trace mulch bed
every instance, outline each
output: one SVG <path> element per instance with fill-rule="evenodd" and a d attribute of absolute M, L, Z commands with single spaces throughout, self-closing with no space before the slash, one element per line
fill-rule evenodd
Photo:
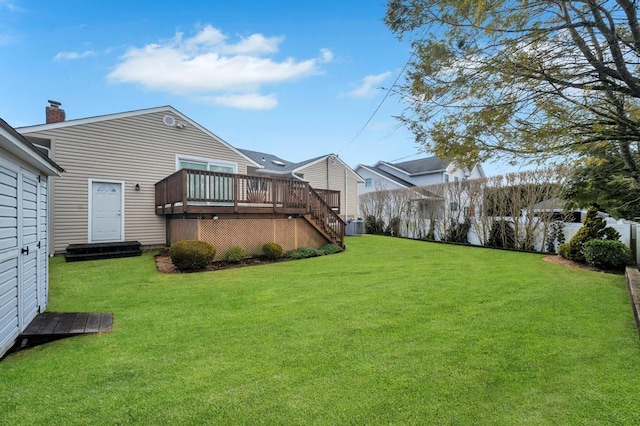
<path fill-rule="evenodd" d="M 293 259 L 284 258 L 276 260 L 272 260 L 267 258 L 255 257 L 257 258 L 248 258 L 241 262 L 237 263 L 233 263 L 225 261 L 216 261 L 207 266 L 206 271 L 214 271 L 228 269 L 262 265 L 267 264 L 292 260 Z M 169 256 L 162 255 L 155 256 L 156 267 L 159 272 L 164 273 L 181 273 L 173 264 Z"/>
<path fill-rule="evenodd" d="M 566 259 L 558 255 L 553 256 L 547 256 L 542 259 L 549 263 L 557 264 L 565 266 L 571 268 L 588 270 L 593 271 L 597 271 L 604 272 L 591 266 L 577 262 Z"/>
<path fill-rule="evenodd" d="M 211 263 L 206 269 L 206 271 L 214 271 L 227 269 L 261 265 L 292 260 L 285 258 L 277 260 L 272 260 L 265 258 L 248 258 L 239 263 L 232 263 L 225 261 L 216 261 Z M 594 271 L 599 271 L 598 269 L 584 264 L 565 259 L 558 255 L 553 256 L 547 256 L 542 259 L 549 263 L 557 264 L 572 268 Z M 157 270 L 162 273 L 180 273 L 171 261 L 170 257 L 165 255 L 156 255 L 155 259 Z"/>

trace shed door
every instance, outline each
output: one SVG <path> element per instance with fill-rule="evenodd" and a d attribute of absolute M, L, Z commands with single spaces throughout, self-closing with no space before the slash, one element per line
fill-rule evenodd
<path fill-rule="evenodd" d="M 46 177 L 40 180 L 40 186 L 38 196 L 38 242 L 37 246 L 38 288 L 38 301 L 40 313 L 45 310 L 48 304 L 48 181 Z"/>
<path fill-rule="evenodd" d="M 22 174 L 22 185 L 21 192 L 22 196 L 21 223 L 21 255 L 20 255 L 22 271 L 22 310 L 21 327 L 26 327 L 38 313 L 38 249 L 38 180 L 37 176 L 23 169 Z"/>
<path fill-rule="evenodd" d="M 92 197 L 91 208 L 91 231 L 90 242 L 109 242 L 122 241 L 122 185 L 119 183 L 99 182 L 95 181 L 91 184 Z"/>
<path fill-rule="evenodd" d="M 19 171 L 0 161 L 0 355 L 10 348 L 20 332 L 19 315 L 19 305 L 18 266 L 20 251 L 18 244 L 18 183 Z"/>

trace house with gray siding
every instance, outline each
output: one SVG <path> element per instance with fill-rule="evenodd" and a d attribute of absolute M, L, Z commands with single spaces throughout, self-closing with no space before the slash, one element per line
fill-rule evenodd
<path fill-rule="evenodd" d="M 395 163 L 383 161 L 379 161 L 373 166 L 359 164 L 354 170 L 363 178 L 364 183 L 358 187 L 358 195 L 383 190 L 406 189 L 410 188 L 486 177 L 481 165 L 477 164 L 471 169 L 459 166 L 454 162 L 434 156 L 413 160 Z"/>
<path fill-rule="evenodd" d="M 335 154 L 329 154 L 298 162 L 291 162 L 271 154 L 243 149 L 238 150 L 262 166 L 262 168 L 248 167 L 248 173 L 269 176 L 290 177 L 308 182 L 315 190 L 323 190 L 338 191 L 339 198 L 331 201 L 335 204 L 341 218 L 346 221 L 355 218 L 357 214 L 357 187 L 365 181 Z"/>
<path fill-rule="evenodd" d="M 51 187 L 52 199 L 51 252 L 62 253 L 69 244 L 138 241 L 145 247 L 162 246 L 181 239 L 209 239 L 218 249 L 218 254 L 223 256 L 228 245 L 242 245 L 251 253 L 267 242 L 282 242 L 283 247 L 296 248 L 298 241 L 321 246 L 328 236 L 325 224 L 312 223 L 308 203 L 303 205 L 300 196 L 293 211 L 289 202 L 283 205 L 283 196 L 291 197 L 292 185 L 264 180 L 261 184 L 267 198 L 258 203 L 248 197 L 256 189 L 256 182 L 247 180 L 248 171 L 263 170 L 264 166 L 171 106 L 165 106 L 66 121 L 66 115 L 56 101 L 46 108 L 47 123 L 19 128 L 19 132 L 50 153 L 51 158 L 66 169 L 64 176 L 53 180 Z M 260 241 L 249 238 L 226 238 L 245 234 L 260 235 Z M 290 230 L 292 223 L 297 223 L 297 229 Z M 303 193 L 305 189 L 295 187 L 295 191 Z M 238 223 L 239 218 L 253 220 Z M 273 190 L 280 191 L 276 200 Z M 283 224 L 290 217 L 296 220 Z M 310 201 L 307 193 L 303 201 Z"/>

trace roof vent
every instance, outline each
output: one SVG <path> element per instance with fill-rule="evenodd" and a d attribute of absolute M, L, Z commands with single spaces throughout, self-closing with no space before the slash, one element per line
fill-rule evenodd
<path fill-rule="evenodd" d="M 167 126 L 172 127 L 176 125 L 176 121 L 174 117 L 169 115 L 165 115 L 163 118 L 163 123 Z"/>
<path fill-rule="evenodd" d="M 280 166 L 285 166 L 285 163 L 282 162 L 278 160 L 272 160 L 273 164 Z"/>

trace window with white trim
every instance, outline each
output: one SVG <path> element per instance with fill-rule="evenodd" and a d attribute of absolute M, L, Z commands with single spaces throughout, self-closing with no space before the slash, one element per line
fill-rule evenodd
<path fill-rule="evenodd" d="M 371 187 L 372 185 L 372 178 L 365 178 L 365 187 Z"/>

